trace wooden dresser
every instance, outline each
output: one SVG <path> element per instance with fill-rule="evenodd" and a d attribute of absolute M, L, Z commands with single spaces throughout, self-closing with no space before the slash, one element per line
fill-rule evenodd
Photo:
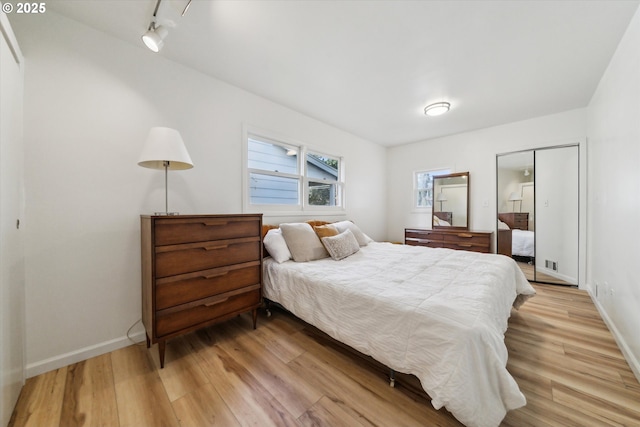
<path fill-rule="evenodd" d="M 148 348 L 157 341 L 161 367 L 164 366 L 165 343 L 169 339 L 249 311 L 253 313 L 253 327 L 256 328 L 257 310 L 261 303 L 262 261 L 261 214 L 241 215 L 209 215 L 141 216 L 142 294 L 142 322 L 146 330 Z"/>
<path fill-rule="evenodd" d="M 489 231 L 475 231 L 448 229 L 436 229 L 432 230 L 428 229 L 407 228 L 405 231 L 405 244 L 411 245 L 464 250 L 487 253 L 492 253 L 491 246 L 493 232 Z"/>
<path fill-rule="evenodd" d="M 505 223 L 512 229 L 528 230 L 529 212 L 512 212 L 510 213 L 499 213 L 498 218 Z"/>

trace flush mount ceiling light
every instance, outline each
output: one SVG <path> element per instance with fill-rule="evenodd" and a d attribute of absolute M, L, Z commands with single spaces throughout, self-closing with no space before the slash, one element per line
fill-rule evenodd
<path fill-rule="evenodd" d="M 152 20 L 150 24 L 146 33 L 142 37 L 143 42 L 148 48 L 154 52 L 159 52 L 162 48 L 164 44 L 164 39 L 168 34 L 168 30 L 164 27 L 160 25 L 156 25 L 157 15 L 161 0 L 158 0 L 153 14 Z"/>
<path fill-rule="evenodd" d="M 450 103 L 446 102 L 438 102 L 440 103 L 436 103 L 428 105 L 424 110 L 424 114 L 428 116 L 438 116 L 443 114 L 449 111 L 450 107 Z"/>

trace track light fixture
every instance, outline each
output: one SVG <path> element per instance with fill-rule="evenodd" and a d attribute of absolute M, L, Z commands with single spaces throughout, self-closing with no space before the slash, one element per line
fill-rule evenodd
<path fill-rule="evenodd" d="M 164 44 L 164 39 L 168 34 L 168 30 L 164 27 L 160 25 L 156 25 L 157 19 L 157 15 L 161 0 L 158 0 L 155 9 L 153 13 L 153 17 L 151 22 L 146 33 L 142 37 L 143 42 L 148 48 L 154 52 L 159 52 L 162 48 Z"/>
<path fill-rule="evenodd" d="M 166 28 L 162 26 L 155 26 L 155 23 L 152 22 L 149 30 L 142 36 L 142 40 L 148 48 L 154 52 L 159 52 L 162 48 L 164 44 L 164 38 L 167 36 L 168 32 Z"/>

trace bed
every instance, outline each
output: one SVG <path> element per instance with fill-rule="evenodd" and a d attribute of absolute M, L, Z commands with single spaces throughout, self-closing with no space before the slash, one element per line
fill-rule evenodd
<path fill-rule="evenodd" d="M 329 257 L 300 262 L 277 256 L 265 258 L 263 266 L 264 297 L 281 305 L 293 314 L 339 341 L 399 372 L 416 375 L 436 410 L 444 406 L 459 420 L 467 426 L 498 426 L 508 410 L 523 406 L 526 401 L 517 384 L 506 368 L 508 353 L 503 339 L 512 306 L 516 308 L 535 292 L 513 260 L 500 255 L 376 242 L 360 239 L 357 250 L 339 260 Z M 338 237 L 349 233 L 341 230 Z"/>
<path fill-rule="evenodd" d="M 535 232 L 528 230 L 528 213 L 525 220 L 517 217 L 512 213 L 499 213 L 498 216 L 499 221 L 498 226 L 498 240 L 499 252 L 508 256 L 513 256 L 527 258 L 532 262 L 535 257 Z"/>
<path fill-rule="evenodd" d="M 528 230 L 512 229 L 512 255 L 531 258 L 535 258 L 534 241 L 534 232 Z"/>

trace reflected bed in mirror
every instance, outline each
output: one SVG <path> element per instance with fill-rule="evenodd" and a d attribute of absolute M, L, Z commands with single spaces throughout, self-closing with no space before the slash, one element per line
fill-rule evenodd
<path fill-rule="evenodd" d="M 468 219 L 469 215 L 469 172 L 450 174 L 433 177 L 433 203 L 432 228 L 468 229 L 469 225 Z"/>

